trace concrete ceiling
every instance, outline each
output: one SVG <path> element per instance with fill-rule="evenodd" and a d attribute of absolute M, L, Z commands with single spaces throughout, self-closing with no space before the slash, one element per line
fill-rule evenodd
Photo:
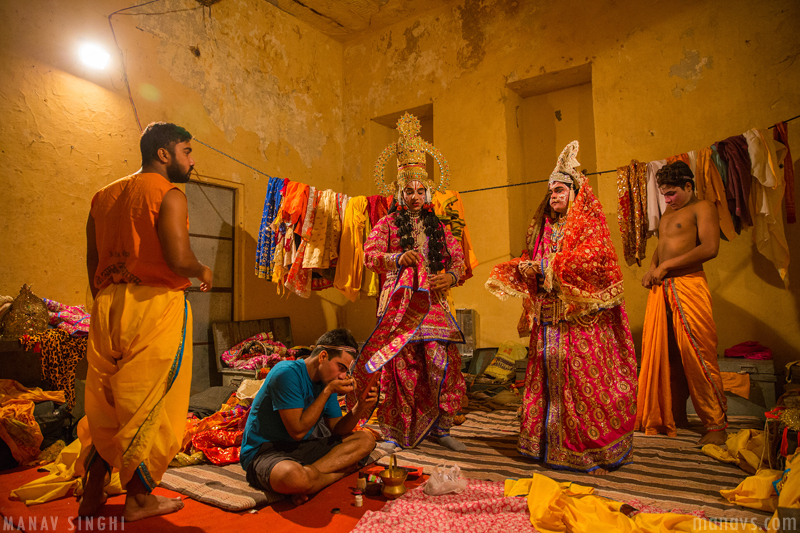
<path fill-rule="evenodd" d="M 373 31 L 379 30 L 427 11 L 442 7 L 454 0 L 264 0 L 305 22 L 313 27 L 339 41 L 347 41 Z"/>

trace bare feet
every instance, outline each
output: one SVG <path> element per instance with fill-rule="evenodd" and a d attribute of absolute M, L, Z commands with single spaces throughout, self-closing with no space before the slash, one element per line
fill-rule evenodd
<path fill-rule="evenodd" d="M 128 496 L 125 503 L 125 507 L 123 515 L 126 522 L 130 522 L 153 516 L 157 516 L 171 513 L 181 509 L 185 506 L 180 498 L 168 498 L 163 496 L 151 494 L 140 494 L 133 497 Z"/>
<path fill-rule="evenodd" d="M 309 500 L 309 499 L 308 495 L 304 494 L 296 494 L 291 496 L 291 499 L 293 504 L 298 506 L 303 504 Z"/>
<path fill-rule="evenodd" d="M 602 467 L 599 467 L 595 469 L 588 472 L 586 472 L 590 475 L 597 476 L 603 476 L 608 474 L 609 472 L 608 470 Z"/>
<path fill-rule="evenodd" d="M 698 440 L 698 444 L 702 446 L 706 444 L 713 444 L 721 446 L 725 444 L 727 440 L 727 432 L 724 430 L 720 431 L 709 431 L 702 437 Z"/>
<path fill-rule="evenodd" d="M 454 438 L 450 436 L 446 436 L 444 437 L 439 437 L 436 439 L 439 444 L 451 450 L 459 452 L 463 452 L 467 450 L 467 446 Z"/>
<path fill-rule="evenodd" d="M 104 490 L 106 470 L 106 464 L 103 459 L 98 456 L 93 462 L 86 477 L 86 484 L 83 488 L 83 494 L 79 502 L 78 516 L 94 516 L 105 503 L 107 499 L 107 495 Z"/>

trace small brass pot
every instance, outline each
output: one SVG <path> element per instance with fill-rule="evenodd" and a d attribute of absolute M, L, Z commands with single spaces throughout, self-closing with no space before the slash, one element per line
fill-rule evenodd
<path fill-rule="evenodd" d="M 383 480 L 383 487 L 382 494 L 388 499 L 396 499 L 403 495 L 407 490 L 404 483 L 409 473 L 404 469 L 397 468 L 396 461 L 396 457 L 393 453 L 390 460 L 390 465 L 387 469 L 377 474 Z"/>

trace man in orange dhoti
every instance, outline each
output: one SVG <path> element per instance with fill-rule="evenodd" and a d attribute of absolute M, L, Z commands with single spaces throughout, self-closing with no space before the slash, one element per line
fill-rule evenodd
<path fill-rule="evenodd" d="M 85 474 L 83 496 L 78 510 L 81 516 L 96 514 L 106 499 L 103 490 L 105 474 L 116 468 L 127 493 L 123 519 L 130 521 L 177 511 L 183 507 L 182 501 L 151 494 L 180 446 L 185 428 L 192 369 L 191 312 L 183 290 L 191 285 L 189 278 L 199 278 L 203 292 L 211 288 L 213 272 L 192 253 L 188 232 L 188 208 L 185 194 L 173 184 L 188 182 L 193 165 L 189 132 L 175 124 L 153 123 L 146 128 L 141 137 L 142 167 L 137 173 L 112 183 L 95 194 L 87 224 L 87 268 L 94 301 L 87 350 L 88 370 L 85 397 L 86 416 L 79 424 L 78 432 L 82 447 L 75 473 Z"/>
<path fill-rule="evenodd" d="M 656 173 L 659 189 L 668 206 L 659 224 L 659 242 L 649 270 L 642 279 L 643 286 L 650 289 L 643 332 L 642 363 L 639 378 L 638 406 L 636 429 L 649 434 L 662 433 L 676 437 L 676 427 L 686 423 L 686 401 L 690 395 L 706 432 L 698 443 L 724 444 L 727 437 L 726 403 L 717 358 L 717 335 L 712 313 L 712 302 L 702 264 L 718 255 L 720 229 L 716 205 L 706 200 L 699 200 L 694 193 L 693 175 L 688 165 L 679 161 L 665 166 Z"/>

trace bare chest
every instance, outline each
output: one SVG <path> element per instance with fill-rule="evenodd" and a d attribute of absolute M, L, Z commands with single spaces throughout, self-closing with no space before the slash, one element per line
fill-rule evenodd
<path fill-rule="evenodd" d="M 696 218 L 694 212 L 690 210 L 681 210 L 662 216 L 659 226 L 659 237 L 673 238 L 688 237 L 694 238 L 697 234 Z"/>

